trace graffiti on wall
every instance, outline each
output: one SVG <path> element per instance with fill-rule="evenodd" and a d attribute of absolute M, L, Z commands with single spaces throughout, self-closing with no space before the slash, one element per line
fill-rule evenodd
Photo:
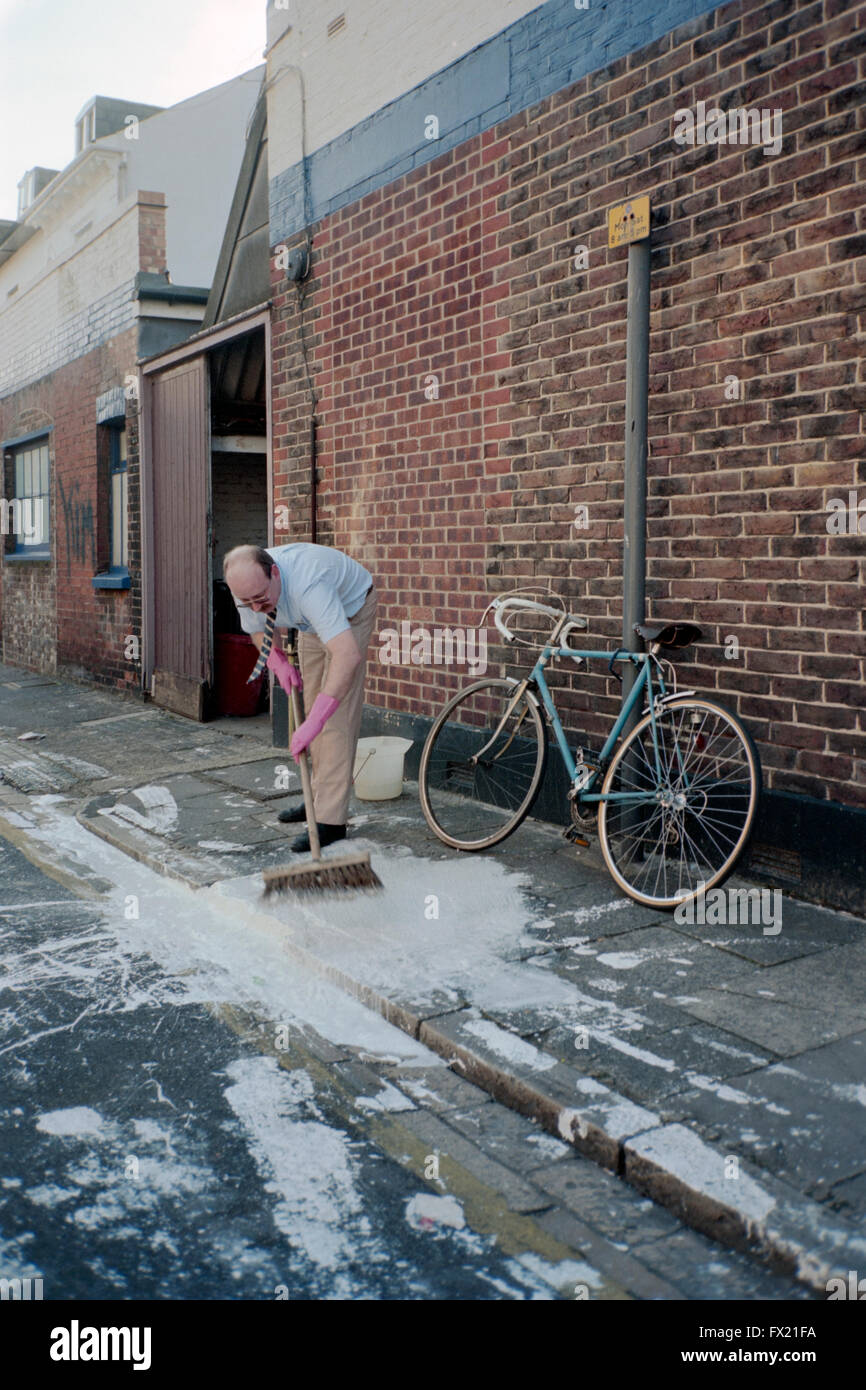
<path fill-rule="evenodd" d="M 96 543 L 92 502 L 79 500 L 79 482 L 72 482 L 68 496 L 61 480 L 58 477 L 58 488 L 60 496 L 62 516 L 66 539 L 66 561 L 67 575 L 71 574 L 71 566 L 73 558 L 79 564 L 88 564 L 88 549 L 90 563 L 95 570 L 96 564 Z"/>

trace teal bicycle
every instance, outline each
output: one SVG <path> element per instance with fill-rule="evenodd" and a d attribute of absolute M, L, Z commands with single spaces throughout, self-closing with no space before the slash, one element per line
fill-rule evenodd
<path fill-rule="evenodd" d="M 642 653 L 574 648 L 568 643 L 573 632 L 587 627 L 587 619 L 508 593 L 487 606 L 507 643 L 523 640 L 507 624 L 519 614 L 554 620 L 545 640 L 528 677 L 481 678 L 453 697 L 436 718 L 425 741 L 419 768 L 419 793 L 426 822 L 442 842 L 461 851 L 481 851 L 504 841 L 529 814 L 544 777 L 548 748 L 546 714 L 568 775 L 571 821 L 566 836 L 587 845 L 586 830 L 596 819 L 601 850 L 608 870 L 618 886 L 638 903 L 669 910 L 724 881 L 745 849 L 754 824 L 761 788 L 760 762 L 752 738 L 738 718 L 720 704 L 691 690 L 678 691 L 670 654 L 702 638 L 700 627 L 680 622 L 635 627 L 648 649 Z M 634 663 L 637 675 L 601 750 L 570 749 L 543 671 L 557 656 L 579 663 L 606 660 L 614 677 L 616 664 Z"/>

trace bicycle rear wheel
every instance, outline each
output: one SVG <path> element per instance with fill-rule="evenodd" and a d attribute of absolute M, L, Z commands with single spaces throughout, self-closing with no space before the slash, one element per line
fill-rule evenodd
<path fill-rule="evenodd" d="M 650 715 L 645 716 L 621 745 L 605 777 L 601 792 L 629 796 L 629 800 L 601 800 L 598 821 L 601 850 L 613 879 L 629 896 L 644 904 L 668 910 L 723 882 L 746 847 L 754 823 L 761 786 L 760 762 L 751 736 L 735 716 L 710 699 L 684 696 L 664 704 L 655 720 L 658 759 Z"/>
<path fill-rule="evenodd" d="M 428 825 L 443 842 L 459 850 L 476 851 L 498 844 L 514 831 L 529 812 L 543 778 L 547 750 L 544 723 L 535 698 L 528 690 L 514 698 L 520 682 L 512 679 L 491 678 L 474 683 L 451 700 L 440 713 L 429 732 L 422 753 L 419 770 L 419 791 L 422 809 Z"/>

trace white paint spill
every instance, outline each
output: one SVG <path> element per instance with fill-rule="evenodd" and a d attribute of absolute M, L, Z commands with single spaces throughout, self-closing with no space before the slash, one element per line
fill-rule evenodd
<path fill-rule="evenodd" d="M 760 1066 L 765 1065 L 766 1059 L 743 1049 L 726 1044 L 713 1039 L 707 1039 L 706 1045 L 715 1050 L 739 1059 L 743 1059 L 753 1066 Z"/>
<path fill-rule="evenodd" d="M 573 910 L 568 914 L 577 926 L 586 922 L 595 922 L 609 913 L 636 906 L 630 898 L 618 898 L 605 903 L 588 906 Z"/>
<path fill-rule="evenodd" d="M 626 987 L 622 981 L 591 977 L 587 981 L 588 986 L 598 990 L 603 993 L 617 993 Z"/>
<path fill-rule="evenodd" d="M 721 1100 L 740 1105 L 757 1104 L 767 1106 L 761 1100 L 699 1073 L 687 1072 L 684 1079 L 699 1089 L 713 1093 Z"/>
<path fill-rule="evenodd" d="M 532 1144 L 546 1157 L 552 1159 L 560 1159 L 567 1156 L 569 1152 L 569 1147 L 550 1135 L 543 1133 L 531 1133 L 526 1136 L 528 1142 Z"/>
<path fill-rule="evenodd" d="M 90 1107 L 74 1107 L 44 1113 L 37 1119 L 37 1128 L 44 1132 L 58 1136 L 73 1136 L 99 1134 L 103 1131 L 104 1125 L 102 1117 Z"/>
<path fill-rule="evenodd" d="M 375 1097 L 360 1096 L 355 1099 L 355 1107 L 368 1111 L 378 1111 L 399 1112 L 417 1109 L 413 1101 L 400 1090 L 386 1082 Z"/>
<path fill-rule="evenodd" d="M 128 822 L 149 833 L 163 835 L 168 833 L 178 820 L 178 808 L 175 799 L 167 787 L 142 787 L 131 793 L 140 799 L 147 811 L 144 815 L 135 808 L 119 802 L 113 807 L 100 809 L 99 814 Z"/>
<path fill-rule="evenodd" d="M 592 1029 L 592 1036 L 597 1037 L 599 1041 L 612 1047 L 617 1051 L 641 1061 L 650 1066 L 672 1072 L 676 1069 L 676 1063 L 672 1060 L 662 1058 L 651 1052 L 628 1043 L 605 1030 Z"/>
<path fill-rule="evenodd" d="M 230 1003 L 261 1010 L 278 1022 L 306 1024 L 335 1044 L 352 1044 L 372 1059 L 408 1066 L 445 1068 L 440 1057 L 289 955 L 273 914 L 258 919 L 268 930 L 250 933 L 250 919 L 256 917 L 262 878 L 237 880 L 247 886 L 252 904 L 241 913 L 228 911 L 219 898 L 160 875 L 87 830 L 76 819 L 46 809 L 41 824 L 29 832 L 35 840 L 117 885 L 103 900 L 106 924 L 112 934 L 105 937 L 106 954 L 113 963 L 146 950 L 170 978 L 143 989 L 131 984 L 124 973 L 124 989 L 111 1006 L 125 1010 L 152 1006 L 165 998 L 193 1003 Z M 140 905 L 140 919 L 127 921 L 124 914 L 127 896 L 136 895 Z M 29 967 L 40 981 L 46 964 L 41 956 Z M 274 910 L 289 919 L 289 907 L 281 904 Z M 26 1040 L 13 1045 L 17 1056 L 26 1046 Z M 54 1031 L 72 1031 L 77 1020 Z M 73 936 L 64 941 L 64 950 L 79 939 Z"/>
<path fill-rule="evenodd" d="M 469 1019 L 462 1024 L 462 1030 L 478 1038 L 492 1051 L 512 1064 L 524 1066 L 536 1071 L 546 1071 L 557 1065 L 556 1059 L 553 1055 L 543 1052 L 514 1034 L 500 1027 L 491 1021 L 480 1019 L 475 1020 Z"/>
<path fill-rule="evenodd" d="M 384 895 L 347 895 L 343 898 L 285 904 L 286 939 L 311 949 L 317 959 L 388 996 L 421 1005 L 439 1005 L 443 997 L 477 999 L 488 1007 L 512 1008 L 580 1004 L 581 996 L 572 983 L 543 971 L 530 971 L 515 957 L 525 930 L 527 910 L 520 890 L 526 886 L 528 876 L 509 872 L 495 861 L 445 862 L 384 854 L 378 846 L 370 845 L 373 866 L 385 886 Z M 217 901 L 245 914 L 257 901 L 261 885 L 260 876 L 218 884 L 206 891 Z M 431 899 L 435 899 L 438 918 L 425 915 Z"/>
<path fill-rule="evenodd" d="M 26 1189 L 24 1194 L 28 1200 L 37 1205 L 50 1209 L 61 1205 L 65 1202 L 80 1197 L 80 1192 L 76 1189 L 69 1189 L 49 1184 L 42 1184 L 35 1187 Z"/>
<path fill-rule="evenodd" d="M 425 1192 L 417 1195 L 408 1200 L 405 1215 L 408 1223 L 415 1231 L 430 1231 L 443 1226 L 462 1231 L 466 1223 L 461 1204 L 457 1199 L 451 1196 L 439 1196 Z"/>
<path fill-rule="evenodd" d="M 646 958 L 644 953 L 624 952 L 601 953 L 597 957 L 598 962 L 609 966 L 615 969 L 633 969 L 642 964 Z"/>
<path fill-rule="evenodd" d="M 589 1094 L 604 1095 L 609 1093 L 607 1087 L 602 1083 L 590 1077 L 580 1077 L 576 1083 L 576 1089 L 584 1094 Z"/>
<path fill-rule="evenodd" d="M 571 1137 L 563 1123 L 563 1116 L 571 1116 L 581 1136 L 585 1138 L 590 1122 L 613 1138 L 622 1139 L 652 1128 L 659 1124 L 659 1117 L 653 1112 L 626 1099 L 593 1078 L 581 1077 L 576 1084 L 576 1090 L 595 1099 L 589 1099 L 579 1113 L 570 1111 L 561 1112 L 559 1128 L 565 1138 Z"/>
<path fill-rule="evenodd" d="M 401 1077 L 400 1083 L 402 1088 L 417 1100 L 422 1102 L 429 1101 L 443 1106 L 445 1102 L 438 1094 L 420 1081 Z"/>
<path fill-rule="evenodd" d="M 251 1057 L 234 1061 L 226 1070 L 231 1082 L 224 1095 L 245 1131 L 246 1140 L 266 1190 L 276 1197 L 272 1216 L 277 1227 L 317 1266 L 336 1275 L 349 1263 L 370 1257 L 361 1245 L 369 1245 L 370 1228 L 357 1187 L 349 1136 L 319 1119 L 305 1117 L 316 1112 L 313 1081 L 304 1070 L 287 1072 L 271 1057 Z M 342 1274 L 330 1292 L 338 1298 L 337 1286 L 347 1293 L 352 1282 Z"/>
<path fill-rule="evenodd" d="M 588 1126 L 577 1110 L 564 1108 L 559 1112 L 558 1121 L 558 1130 L 564 1140 L 571 1144 L 576 1130 L 580 1138 L 585 1138 L 588 1132 Z"/>
<path fill-rule="evenodd" d="M 35 1235 L 29 1232 L 15 1238 L 5 1239 L 0 1234 L 0 1268 L 5 1278 L 35 1279 L 44 1278 L 44 1271 L 29 1260 L 25 1251 L 26 1246 L 34 1241 Z"/>
<path fill-rule="evenodd" d="M 705 1143 L 693 1132 L 679 1123 L 660 1127 L 629 1142 L 628 1148 L 655 1163 L 678 1178 L 688 1188 L 706 1195 L 724 1206 L 736 1208 L 753 1224 L 760 1226 L 776 1205 L 776 1199 L 749 1176 L 742 1172 L 735 1183 L 725 1179 L 720 1153 Z"/>
<path fill-rule="evenodd" d="M 508 1263 L 509 1272 L 516 1278 L 520 1278 L 521 1267 L 536 1278 L 556 1289 L 568 1289 L 570 1293 L 576 1285 L 584 1285 L 597 1289 L 603 1287 L 604 1281 L 598 1270 L 583 1261 L 565 1260 L 552 1265 L 533 1252 L 525 1252 Z"/>

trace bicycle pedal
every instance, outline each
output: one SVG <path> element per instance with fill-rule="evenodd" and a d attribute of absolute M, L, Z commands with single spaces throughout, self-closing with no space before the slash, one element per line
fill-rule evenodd
<path fill-rule="evenodd" d="M 583 847 L 590 847 L 591 841 L 579 833 L 573 825 L 569 825 L 563 833 L 563 837 L 570 843 Z"/>

